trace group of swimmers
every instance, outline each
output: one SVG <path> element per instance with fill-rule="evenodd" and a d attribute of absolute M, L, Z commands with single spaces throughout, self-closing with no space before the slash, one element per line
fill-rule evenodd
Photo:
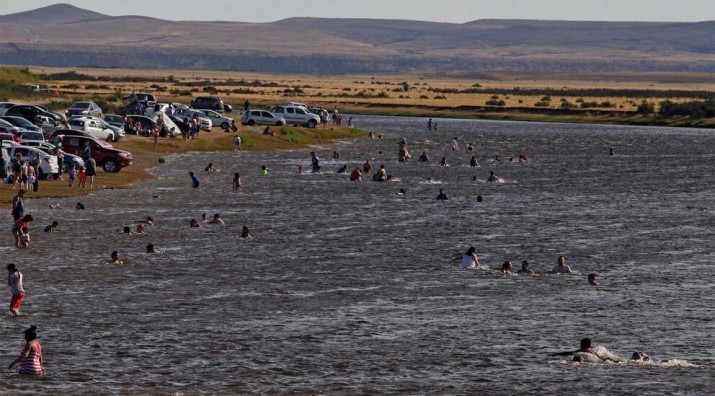
<path fill-rule="evenodd" d="M 487 267 L 482 267 L 476 254 L 476 248 L 472 245 L 461 257 L 462 262 L 460 267 L 468 269 L 478 269 L 482 268 L 487 269 Z M 514 274 L 539 275 L 539 273 L 533 270 L 527 260 L 523 260 L 521 269 L 515 272 L 513 270 L 512 261 L 506 260 L 498 271 L 505 274 Z M 559 256 L 557 266 L 550 273 L 563 274 L 579 274 L 573 271 L 566 263 L 565 256 Z M 589 284 L 594 286 L 599 285 L 596 279 L 596 275 L 592 273 L 588 275 L 587 279 Z M 459 261 L 459 255 L 454 259 Z"/>

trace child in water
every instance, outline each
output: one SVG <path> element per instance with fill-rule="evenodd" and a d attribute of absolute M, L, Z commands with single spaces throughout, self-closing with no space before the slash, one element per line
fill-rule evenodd
<path fill-rule="evenodd" d="M 22 247 L 29 247 L 30 237 L 29 231 L 27 227 L 23 227 L 21 230 L 20 241 Z"/>

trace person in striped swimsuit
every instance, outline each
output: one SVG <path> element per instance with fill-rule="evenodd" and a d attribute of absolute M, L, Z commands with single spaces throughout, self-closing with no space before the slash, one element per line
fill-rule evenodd
<path fill-rule="evenodd" d="M 10 370 L 15 364 L 19 363 L 19 374 L 38 375 L 43 375 L 41 344 L 36 339 L 36 326 L 32 326 L 24 332 L 26 343 L 24 348 L 19 357 L 14 360 L 8 367 Z"/>

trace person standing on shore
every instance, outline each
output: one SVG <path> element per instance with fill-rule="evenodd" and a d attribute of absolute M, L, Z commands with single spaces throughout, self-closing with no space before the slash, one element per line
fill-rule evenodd
<path fill-rule="evenodd" d="M 19 370 L 19 374 L 36 375 L 43 375 L 43 365 L 41 345 L 36 339 L 36 326 L 33 325 L 24 332 L 26 343 L 19 357 L 14 360 L 9 366 L 8 369 L 12 369 L 15 364 L 20 363 Z"/>
<path fill-rule="evenodd" d="M 21 272 L 17 269 L 15 264 L 7 264 L 8 276 L 8 284 L 11 290 L 12 295 L 9 308 L 10 313 L 14 316 L 20 316 L 19 309 L 20 306 L 25 294 L 23 286 L 23 276 Z"/>
<path fill-rule="evenodd" d="M 96 161 L 91 157 L 86 160 L 86 168 L 85 175 L 89 182 L 89 190 L 92 190 L 94 178 L 96 174 Z"/>

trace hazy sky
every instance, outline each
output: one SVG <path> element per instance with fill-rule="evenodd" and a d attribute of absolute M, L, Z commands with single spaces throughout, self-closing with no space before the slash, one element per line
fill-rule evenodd
<path fill-rule="evenodd" d="M 41 0 L 0 0 L 0 13 L 7 14 L 33 9 L 62 2 L 109 15 L 142 15 L 171 20 L 213 20 L 255 22 L 269 22 L 291 17 L 312 17 L 405 19 L 460 23 L 483 18 L 506 19 L 590 20 L 611 21 L 694 21 L 715 20 L 715 0 L 489 0 L 264 0 L 260 1 L 234 0 L 173 0 L 163 1 L 141 0 L 67 0 L 63 1 Z"/>

